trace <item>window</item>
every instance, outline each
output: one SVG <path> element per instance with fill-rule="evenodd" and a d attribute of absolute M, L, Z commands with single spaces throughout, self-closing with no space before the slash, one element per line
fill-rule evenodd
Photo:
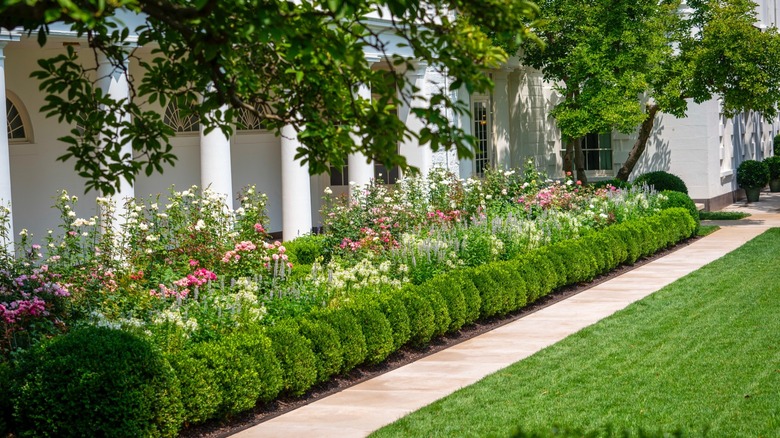
<path fill-rule="evenodd" d="M 582 148 L 585 164 L 585 170 L 612 170 L 612 158 L 611 133 L 603 134 L 598 134 L 592 133 L 585 136 L 582 144 Z"/>
<path fill-rule="evenodd" d="M 245 108 L 241 108 L 238 114 L 236 122 L 236 126 L 238 131 L 243 131 L 262 130 L 261 119 L 258 117 L 251 111 Z"/>
<path fill-rule="evenodd" d="M 398 166 L 395 166 L 388 171 L 386 166 L 379 163 L 374 163 L 374 180 L 383 184 L 395 184 L 400 177 L 400 170 Z M 344 186 L 348 185 L 350 181 L 349 176 L 349 172 L 348 159 L 346 156 L 344 160 L 345 166 L 338 168 L 340 167 L 330 166 L 330 186 Z"/>
<path fill-rule="evenodd" d="M 166 108 L 164 119 L 164 123 L 173 129 L 177 133 L 197 133 L 200 129 L 199 122 L 197 114 L 192 113 L 188 114 L 184 114 L 175 103 L 174 101 L 171 101 Z"/>
<path fill-rule="evenodd" d="M 27 132 L 22 114 L 14 103 L 10 99 L 6 98 L 7 126 L 8 140 L 12 142 L 24 142 L 29 140 L 28 137 Z"/>
<path fill-rule="evenodd" d="M 330 166 L 330 186 L 345 186 L 349 184 L 348 164 L 347 166 L 348 160 L 346 156 L 344 159 L 345 166 L 338 168 L 340 167 Z"/>
<path fill-rule="evenodd" d="M 379 182 L 383 184 L 395 184 L 400 177 L 400 173 L 399 166 L 394 166 L 388 171 L 386 166 L 383 164 L 375 163 L 374 168 L 374 179 Z"/>
<path fill-rule="evenodd" d="M 484 177 L 484 170 L 490 166 L 490 127 L 488 111 L 488 100 L 475 100 L 473 104 L 473 134 L 476 138 L 476 145 L 474 158 L 475 168 L 475 174 L 480 177 Z"/>

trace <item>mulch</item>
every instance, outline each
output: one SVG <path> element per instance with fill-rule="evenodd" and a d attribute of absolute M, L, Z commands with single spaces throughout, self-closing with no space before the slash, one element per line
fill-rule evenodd
<path fill-rule="evenodd" d="M 504 316 L 483 321 L 464 328 L 459 331 L 436 339 L 429 345 L 423 349 L 404 348 L 394 353 L 379 365 L 359 367 L 344 375 L 336 377 L 330 381 L 314 387 L 300 398 L 281 398 L 267 404 L 259 405 L 253 409 L 226 420 L 215 420 L 185 428 L 180 434 L 181 438 L 200 437 L 217 438 L 226 437 L 301 407 L 367 380 L 388 372 L 519 319 L 556 303 L 669 254 L 699 239 L 692 238 L 673 247 L 639 260 L 632 265 L 624 265 L 587 283 L 581 283 L 561 288 L 530 305 Z"/>

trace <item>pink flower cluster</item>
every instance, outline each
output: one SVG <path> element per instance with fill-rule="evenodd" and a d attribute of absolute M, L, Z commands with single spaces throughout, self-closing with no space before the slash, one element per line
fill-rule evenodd
<path fill-rule="evenodd" d="M 253 242 L 249 241 L 243 241 L 235 244 L 234 249 L 226 252 L 223 256 L 221 260 L 224 263 L 234 262 L 238 262 L 241 258 L 239 252 L 243 251 L 245 252 L 254 251 L 257 247 Z"/>
<path fill-rule="evenodd" d="M 31 298 L 33 299 L 17 300 L 8 303 L 0 303 L 0 319 L 7 324 L 14 324 L 28 316 L 33 317 L 47 316 L 49 314 L 46 310 L 46 302 L 42 299 L 36 296 Z"/>
<path fill-rule="evenodd" d="M 428 212 L 427 215 L 428 220 L 435 223 L 442 224 L 457 222 L 461 219 L 462 212 L 459 210 L 454 210 L 446 212 L 439 210 L 434 211 L 436 212 Z"/>
<path fill-rule="evenodd" d="M 352 251 L 356 251 L 360 249 L 367 249 L 377 251 L 385 250 L 399 246 L 398 242 L 393 236 L 388 226 L 380 226 L 380 231 L 378 232 L 369 227 L 364 227 L 360 229 L 361 237 L 357 240 L 353 240 L 349 238 L 344 238 L 340 245 L 340 249 L 348 249 Z"/>
<path fill-rule="evenodd" d="M 217 279 L 217 277 L 215 273 L 205 268 L 199 268 L 192 274 L 190 274 L 183 278 L 174 282 L 174 285 L 184 288 L 199 286 L 201 286 L 209 281 L 213 281 Z"/>

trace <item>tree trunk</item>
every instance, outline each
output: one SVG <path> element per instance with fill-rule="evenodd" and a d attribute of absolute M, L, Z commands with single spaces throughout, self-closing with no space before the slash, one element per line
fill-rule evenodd
<path fill-rule="evenodd" d="M 654 124 L 655 116 L 659 109 L 658 105 L 653 104 L 648 106 L 647 118 L 643 121 L 639 131 L 639 135 L 626 160 L 617 173 L 616 178 L 623 181 L 627 181 L 636 164 L 646 148 L 647 143 Z"/>
<path fill-rule="evenodd" d="M 567 139 L 565 146 L 565 152 L 563 158 L 563 168 L 565 175 L 573 175 L 573 163 L 574 143 L 575 139 Z"/>
<path fill-rule="evenodd" d="M 583 184 L 587 184 L 587 176 L 585 170 L 585 163 L 584 154 L 582 150 L 582 138 L 578 138 L 574 144 L 575 148 L 575 163 L 577 176 L 577 180 Z"/>

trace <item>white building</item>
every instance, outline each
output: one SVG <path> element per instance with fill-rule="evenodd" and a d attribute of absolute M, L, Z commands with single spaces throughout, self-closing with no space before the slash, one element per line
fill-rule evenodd
<path fill-rule="evenodd" d="M 312 176 L 292 158 L 297 142 L 293 130 L 287 130 L 281 138 L 260 129 L 238 130 L 230 139 L 217 130 L 205 136 L 195 120 L 181 120 L 173 107 L 156 108 L 178 132 L 171 141 L 177 164 L 149 177 L 140 174 L 133 187 L 125 186 L 120 195 L 144 198 L 151 194 L 166 193 L 172 184 L 179 190 L 195 185 L 209 186 L 234 198 L 237 191 L 250 184 L 269 196 L 270 230 L 291 238 L 318 226 L 321 197 L 325 187 L 331 187 L 336 194 L 347 192 L 349 180 L 364 184 L 374 177 L 396 175 L 397 171 L 366 163 L 362 156 L 349 157 L 346 174 Z M 66 145 L 57 140 L 74 128 L 45 117 L 39 110 L 45 102 L 36 81 L 28 76 L 37 68 L 36 59 L 64 52 L 67 45 L 87 52 L 86 44 L 66 28 L 53 27 L 46 46 L 39 47 L 36 40 L 14 32 L 0 33 L 0 118 L 0 131 L 0 172 L 0 200 L 12 202 L 14 236 L 24 227 L 39 237 L 58 224 L 57 212 L 50 208 L 57 190 L 64 189 L 74 195 L 84 195 L 84 181 L 74 172 L 72 163 L 55 161 L 65 152 Z M 399 145 L 399 151 L 424 173 L 434 166 L 444 166 L 467 178 L 488 165 L 504 168 L 519 167 L 530 157 L 551 176 L 562 176 L 561 137 L 548 113 L 559 99 L 537 71 L 512 62 L 502 69 L 490 72 L 496 86 L 491 94 L 469 96 L 460 90 L 460 98 L 469 100 L 473 117 L 455 121 L 478 138 L 478 149 L 474 160 L 458 160 L 453 152 L 435 153 L 410 141 Z M 652 170 L 666 170 L 680 176 L 688 185 L 691 197 L 714 209 L 732 202 L 737 192 L 734 168 L 745 159 L 761 159 L 772 154 L 772 139 L 780 127 L 777 122 L 769 124 L 753 113 L 730 121 L 721 116 L 717 100 L 690 106 L 688 118 L 678 119 L 668 115 L 659 115 L 648 148 L 632 176 Z M 589 177 L 613 177 L 632 147 L 634 136 L 614 134 L 591 137 L 585 148 Z M 416 70 L 407 72 L 420 88 L 447 87 L 447 80 L 434 67 L 418 64 Z M 114 96 L 127 96 L 127 77 L 107 74 L 102 87 Z M 762 25 L 774 26 L 777 14 L 773 0 L 763 2 L 759 16 Z M 82 198 L 77 214 L 91 217 L 96 209 L 93 195 Z M 419 124 L 407 108 L 401 107 L 398 116 L 413 128 Z M 383 59 L 367 52 L 366 59 L 374 68 L 383 69 Z M 144 74 L 134 60 L 128 66 L 131 75 Z M 142 58 L 151 56 L 151 49 L 139 48 L 136 55 Z M 135 28 L 131 18 L 126 20 L 129 28 Z"/>

